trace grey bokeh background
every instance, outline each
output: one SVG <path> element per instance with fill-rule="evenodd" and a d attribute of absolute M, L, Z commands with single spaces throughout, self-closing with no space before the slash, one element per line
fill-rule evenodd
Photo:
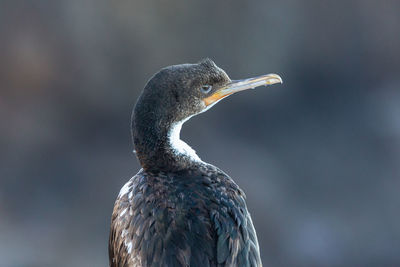
<path fill-rule="evenodd" d="M 182 136 L 198 153 L 202 159 L 218 166 L 230 174 L 245 191 L 259 238 L 264 266 L 400 266 L 400 2 L 363 0 L 333 1 L 308 0 L 238 1 L 79 1 L 2 1 L 0 8 L 0 266 L 107 266 L 107 243 L 110 214 L 119 189 L 140 168 L 132 151 L 129 128 L 131 108 L 148 78 L 160 68 L 169 65 L 196 61 L 209 56 L 234 79 L 274 72 L 283 76 L 284 84 L 241 93 L 222 101 L 211 110 L 194 118 L 184 126 Z"/>

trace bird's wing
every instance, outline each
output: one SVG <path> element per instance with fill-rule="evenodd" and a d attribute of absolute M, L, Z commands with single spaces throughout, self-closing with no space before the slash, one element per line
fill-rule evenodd
<path fill-rule="evenodd" d="M 253 224 L 245 202 L 245 195 L 233 181 L 228 176 L 230 185 L 225 185 L 226 190 L 220 190 L 221 194 L 218 198 L 220 202 L 218 210 L 212 210 L 210 215 L 217 235 L 217 261 L 220 266 L 251 266 L 258 267 L 262 266 L 257 238 Z"/>
<path fill-rule="evenodd" d="M 110 267 L 132 266 L 132 259 L 129 255 L 132 249 L 132 243 L 129 243 L 130 239 L 128 235 L 130 226 L 130 216 L 126 216 L 129 214 L 130 210 L 129 196 L 132 194 L 133 186 L 133 177 L 122 188 L 115 203 L 111 221 L 110 233 L 109 238 L 109 263 Z"/>
<path fill-rule="evenodd" d="M 202 199 L 195 194 L 186 192 L 188 188 L 177 185 L 181 192 L 174 192 L 168 188 L 168 178 L 151 177 L 152 180 L 160 180 L 156 182 L 150 182 L 139 172 L 122 189 L 116 201 L 112 217 L 109 245 L 109 259 L 111 267 L 134 266 L 184 266 L 199 267 L 216 266 L 214 240 L 211 222 L 207 216 L 208 212 L 207 207 L 202 204 Z M 178 201 L 180 196 L 185 199 L 189 201 Z M 190 195 L 185 197 L 185 193 Z"/>

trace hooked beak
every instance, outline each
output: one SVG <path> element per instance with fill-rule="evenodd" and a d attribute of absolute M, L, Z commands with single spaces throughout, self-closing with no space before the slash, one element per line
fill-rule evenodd
<path fill-rule="evenodd" d="M 270 85 L 278 83 L 282 83 L 282 80 L 280 76 L 276 74 L 268 74 L 264 75 L 251 78 L 239 80 L 234 80 L 220 88 L 219 88 L 211 95 L 203 99 L 205 105 L 208 106 L 228 96 L 237 92 L 249 89 L 253 89 L 256 87 L 264 85 Z"/>

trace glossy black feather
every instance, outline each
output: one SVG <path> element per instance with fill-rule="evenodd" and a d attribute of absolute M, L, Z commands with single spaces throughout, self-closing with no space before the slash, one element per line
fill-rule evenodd
<path fill-rule="evenodd" d="M 147 173 L 142 170 L 128 182 L 129 189 L 118 197 L 113 212 L 109 246 L 110 250 L 110 266 L 257 266 L 261 266 L 258 244 L 253 225 L 245 203 L 245 196 L 238 186 L 225 174 L 214 166 L 206 164 L 202 164 L 195 168 L 186 170 L 179 173 Z"/>

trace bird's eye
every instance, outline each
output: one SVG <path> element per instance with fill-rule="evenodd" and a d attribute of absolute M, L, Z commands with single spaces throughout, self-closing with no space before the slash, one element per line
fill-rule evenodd
<path fill-rule="evenodd" d="M 204 85 L 201 87 L 201 91 L 204 93 L 209 93 L 211 91 L 212 87 L 211 85 Z"/>

